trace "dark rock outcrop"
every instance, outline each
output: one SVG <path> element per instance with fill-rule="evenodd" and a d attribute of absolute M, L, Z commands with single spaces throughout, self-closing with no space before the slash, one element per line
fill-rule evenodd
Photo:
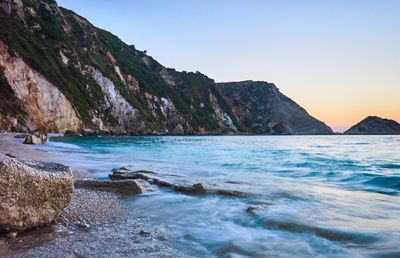
<path fill-rule="evenodd" d="M 68 130 L 64 133 L 64 137 L 76 137 L 81 136 L 83 135 L 78 132 L 70 130 Z"/>
<path fill-rule="evenodd" d="M 70 202 L 73 194 L 73 182 L 72 173 L 68 168 L 61 166 L 54 166 L 47 169 L 47 165 L 36 166 L 22 163 L 16 159 L 4 156 L 0 156 L 0 231 L 12 231 L 19 232 L 24 230 L 47 225 L 53 222 Z"/>
<path fill-rule="evenodd" d="M 218 86 L 222 93 L 233 107 L 233 112 L 238 119 L 240 123 L 249 128 L 252 133 L 257 134 L 272 134 L 277 135 L 300 134 L 300 135 L 307 134 L 326 135 L 333 134 L 333 131 L 325 124 L 309 115 L 305 110 L 292 100 L 281 93 L 277 87 L 273 83 L 250 81 L 243 82 L 219 83 Z"/>
<path fill-rule="evenodd" d="M 400 124 L 394 120 L 386 119 L 381 118 L 376 116 L 369 116 L 357 124 L 353 126 L 343 134 L 350 135 L 400 135 Z"/>

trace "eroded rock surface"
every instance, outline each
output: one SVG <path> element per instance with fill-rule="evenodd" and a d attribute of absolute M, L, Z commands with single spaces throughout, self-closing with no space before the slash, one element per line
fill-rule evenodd
<path fill-rule="evenodd" d="M 16 159 L 4 156 L 0 156 L 0 231 L 20 231 L 46 225 L 52 223 L 70 202 L 73 194 L 73 184 L 72 173 L 68 168 L 56 171 L 52 170 L 48 171 L 44 169 L 37 169 L 21 162 Z"/>

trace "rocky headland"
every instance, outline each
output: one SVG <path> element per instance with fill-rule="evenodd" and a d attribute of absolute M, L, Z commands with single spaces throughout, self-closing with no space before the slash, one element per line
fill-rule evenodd
<path fill-rule="evenodd" d="M 0 130 L 30 132 L 38 128 L 48 132 L 63 133 L 67 131 L 84 132 L 96 134 L 132 135 L 249 134 L 333 134 L 329 127 L 307 114 L 305 110 L 281 93 L 271 84 L 263 82 L 250 82 L 218 84 L 212 79 L 199 72 L 181 72 L 174 69 L 164 67 L 144 51 L 138 50 L 132 45 L 127 45 L 111 33 L 95 27 L 86 19 L 71 11 L 58 6 L 55 0 L 0 1 L 0 99 Z"/>
<path fill-rule="evenodd" d="M 369 116 L 357 124 L 353 126 L 348 130 L 343 133 L 349 135 L 400 135 L 400 124 L 394 120 L 386 119 L 375 116 Z"/>

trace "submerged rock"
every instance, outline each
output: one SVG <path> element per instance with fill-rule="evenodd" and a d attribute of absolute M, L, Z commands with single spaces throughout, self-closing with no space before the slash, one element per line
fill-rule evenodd
<path fill-rule="evenodd" d="M 10 232 L 19 232 L 24 230 L 46 225 L 52 223 L 70 202 L 73 194 L 73 185 L 72 172 L 68 169 L 56 171 L 48 171 L 44 169 L 36 169 L 20 162 L 16 159 L 11 158 L 4 156 L 0 156 L 0 230 Z"/>
<path fill-rule="evenodd" d="M 204 194 L 206 193 L 206 189 L 204 185 L 205 184 L 199 183 L 195 184 L 191 185 L 193 186 L 174 186 L 173 189 L 178 192 L 181 192 L 189 194 Z"/>
<path fill-rule="evenodd" d="M 37 130 L 32 133 L 33 134 L 28 134 L 25 139 L 23 143 L 26 144 L 46 144 L 48 141 L 47 133 L 41 130 Z"/>
<path fill-rule="evenodd" d="M 116 192 L 124 194 L 139 194 L 143 193 L 147 191 L 145 182 L 137 180 L 129 179 L 114 181 L 106 181 L 91 179 L 80 179 L 75 181 L 74 185 L 78 188 L 86 188 L 98 190 Z"/>
<path fill-rule="evenodd" d="M 246 212 L 252 215 L 258 214 L 259 213 L 266 209 L 268 206 L 264 204 L 253 204 L 255 205 L 250 205 L 246 210 Z"/>

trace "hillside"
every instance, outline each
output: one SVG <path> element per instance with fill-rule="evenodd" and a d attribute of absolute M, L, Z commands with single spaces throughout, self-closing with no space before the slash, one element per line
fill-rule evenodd
<path fill-rule="evenodd" d="M 343 133 L 349 135 L 400 135 L 400 124 L 394 120 L 386 119 L 381 118 L 376 116 L 369 116 Z"/>
<path fill-rule="evenodd" d="M 321 135 L 333 133 L 331 129 L 323 123 L 309 115 L 305 110 L 292 100 L 281 93 L 274 84 L 265 82 L 245 81 L 244 82 L 224 83 L 218 84 L 222 92 L 226 97 L 229 103 L 233 106 L 234 114 L 242 124 L 249 128 L 253 134 L 314 134 Z"/>
<path fill-rule="evenodd" d="M 164 67 L 145 52 L 126 44 L 112 34 L 94 26 L 84 18 L 69 10 L 59 7 L 54 0 L 33 0 L 11 1 L 0 0 L 0 98 L 7 100 L 0 103 L 0 130 L 24 131 L 40 128 L 53 132 L 62 132 L 68 129 L 77 131 L 86 128 L 105 131 L 115 134 L 216 134 L 239 133 L 275 133 L 263 128 L 271 122 L 293 129 L 284 132 L 295 134 L 332 133 L 322 123 L 308 116 L 301 116 L 301 130 L 295 126 L 297 118 L 290 118 L 293 111 L 284 109 L 289 105 L 276 107 L 280 112 L 265 116 L 258 119 L 257 110 L 247 108 L 245 103 L 232 103 L 229 98 L 233 93 L 226 89 L 221 91 L 214 81 L 201 73 L 181 72 Z M 237 111 L 242 109 L 246 111 L 254 123 L 249 123 Z M 259 104 L 264 107 L 270 101 L 264 97 Z M 259 123 L 262 129 L 254 129 L 254 124 Z M 297 104 L 289 108 L 300 108 Z M 272 102 L 279 105 L 283 102 Z"/>

